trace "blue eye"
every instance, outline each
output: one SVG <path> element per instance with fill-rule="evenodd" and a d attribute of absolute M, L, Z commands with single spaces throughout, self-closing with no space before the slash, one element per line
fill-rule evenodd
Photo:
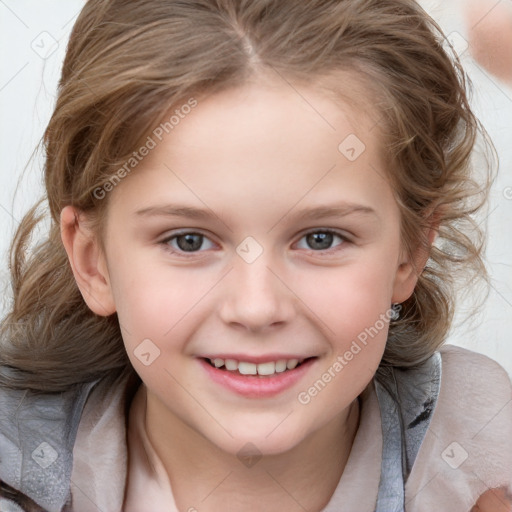
<path fill-rule="evenodd" d="M 187 232 L 183 233 L 177 234 L 162 241 L 172 252 L 186 252 L 184 253 L 196 252 L 203 246 L 203 242 L 208 239 L 203 234 L 192 232 Z M 173 242 L 177 242 L 174 246 Z"/>
<path fill-rule="evenodd" d="M 341 245 L 348 240 L 345 237 L 333 230 L 326 229 L 324 230 L 318 230 L 309 232 L 304 235 L 301 239 L 305 239 L 309 247 L 301 247 L 309 250 L 318 251 L 329 250 L 333 242 L 336 237 L 341 240 L 341 243 L 337 244 L 337 246 Z"/>

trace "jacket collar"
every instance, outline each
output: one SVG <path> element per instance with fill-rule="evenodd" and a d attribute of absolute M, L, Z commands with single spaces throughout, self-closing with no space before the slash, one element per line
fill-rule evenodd
<path fill-rule="evenodd" d="M 0 410 L 4 411 L 0 419 L 0 479 L 15 489 L 19 490 L 49 512 L 60 512 L 69 498 L 69 485 L 72 467 L 72 452 L 79 420 L 89 393 L 99 380 L 90 382 L 74 386 L 65 392 L 48 394 L 35 393 L 27 390 L 0 389 Z"/>
<path fill-rule="evenodd" d="M 376 512 L 403 512 L 405 507 L 405 484 L 411 471 L 418 452 L 430 424 L 440 391 L 442 368 L 442 360 L 440 352 L 435 352 L 428 360 L 412 368 L 379 367 L 374 378 L 376 392 L 380 408 L 383 440 L 381 475 L 378 494 Z"/>

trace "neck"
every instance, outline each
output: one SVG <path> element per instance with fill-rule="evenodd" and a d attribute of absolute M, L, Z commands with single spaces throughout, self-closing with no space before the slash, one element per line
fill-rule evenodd
<path fill-rule="evenodd" d="M 358 399 L 328 423 L 308 436 L 298 445 L 284 453 L 247 458 L 225 452 L 200 434 L 175 418 L 162 417 L 161 404 L 156 397 L 148 393 L 145 421 L 147 436 L 166 469 L 178 510 L 199 510 L 203 512 L 238 512 L 253 511 L 256 503 L 258 509 L 270 512 L 286 510 L 290 512 L 309 510 L 319 512 L 326 506 L 335 490 L 346 465 L 359 423 L 360 412 Z"/>

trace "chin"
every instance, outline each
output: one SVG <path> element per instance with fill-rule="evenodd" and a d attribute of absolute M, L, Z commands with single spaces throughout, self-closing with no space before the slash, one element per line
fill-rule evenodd
<path fill-rule="evenodd" d="M 262 457 L 278 455 L 285 453 L 298 445 L 303 441 L 303 437 L 284 430 L 278 434 L 277 432 L 271 432 L 277 427 L 274 425 L 270 428 L 256 432 L 252 428 L 250 434 L 246 431 L 230 431 L 234 437 L 225 436 L 221 439 L 208 439 L 214 444 L 223 451 L 238 458 L 243 462 L 244 458 L 253 459 L 258 459 Z"/>

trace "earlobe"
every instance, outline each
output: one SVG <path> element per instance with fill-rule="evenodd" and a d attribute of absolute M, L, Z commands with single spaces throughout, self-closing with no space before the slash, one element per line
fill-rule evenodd
<path fill-rule="evenodd" d="M 412 294 L 416 285 L 420 273 L 416 270 L 415 265 L 408 261 L 404 261 L 400 263 L 396 272 L 393 290 L 393 294 L 391 300 L 392 303 L 401 303 L 408 299 Z"/>
<path fill-rule="evenodd" d="M 438 232 L 438 223 L 431 226 L 425 234 L 428 242 L 428 247 L 421 246 L 417 248 L 412 257 L 404 257 L 399 264 L 395 277 L 392 299 L 392 303 L 401 303 L 408 299 L 413 293 L 419 277 L 426 265 L 430 254 L 430 249 L 436 239 Z"/>
<path fill-rule="evenodd" d="M 75 279 L 82 295 L 89 308 L 95 313 L 101 316 L 109 316 L 116 311 L 104 254 L 95 235 L 87 225 L 85 221 L 85 215 L 72 206 L 66 206 L 61 212 L 60 220 L 61 236 Z"/>

